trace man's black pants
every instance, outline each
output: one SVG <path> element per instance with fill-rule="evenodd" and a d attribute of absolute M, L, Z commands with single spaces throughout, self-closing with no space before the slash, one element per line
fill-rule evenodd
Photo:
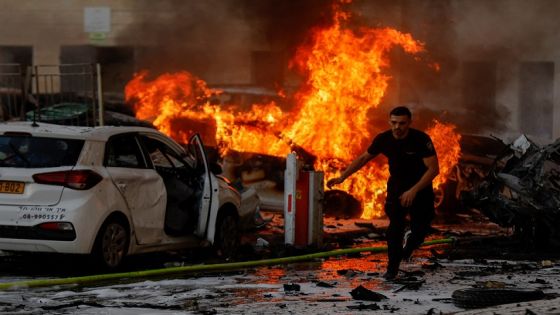
<path fill-rule="evenodd" d="M 390 221 L 386 234 L 388 250 L 388 272 L 398 272 L 399 266 L 402 259 L 410 257 L 413 251 L 423 243 L 426 236 L 430 231 L 431 227 L 431 222 L 435 215 L 433 191 L 423 191 L 418 194 L 410 207 L 402 207 L 398 198 L 399 194 L 393 194 L 393 196 L 388 196 L 385 206 L 385 212 Z M 407 240 L 405 248 L 403 250 L 403 240 L 407 222 L 406 215 L 410 215 L 410 225 L 411 233 Z"/>

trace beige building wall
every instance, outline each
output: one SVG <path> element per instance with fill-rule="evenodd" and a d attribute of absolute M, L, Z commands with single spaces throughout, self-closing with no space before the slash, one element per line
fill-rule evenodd
<path fill-rule="evenodd" d="M 549 62 L 554 63 L 554 70 L 553 87 L 554 92 L 552 109 L 553 123 L 551 137 L 540 134 L 529 134 L 534 138 L 546 142 L 560 137 L 560 104 L 559 100 L 560 80 L 558 69 L 560 62 L 560 44 L 556 30 L 560 28 L 560 19 L 556 16 L 560 6 L 560 2 L 553 0 L 526 1 L 518 0 L 496 0 L 492 1 L 478 0 L 453 0 L 454 22 L 454 28 L 457 38 L 457 58 L 464 61 L 492 61 L 497 63 L 497 80 L 496 105 L 509 113 L 505 118 L 507 126 L 507 130 L 487 130 L 496 134 L 513 137 L 522 132 L 522 121 L 528 119 L 520 114 L 520 107 L 527 105 L 520 102 L 520 85 L 521 79 L 520 68 L 523 63 L 532 62 Z M 534 120 L 534 124 L 543 123 Z M 484 116 L 484 111 L 479 114 Z"/>
<path fill-rule="evenodd" d="M 234 81 L 245 83 L 251 83 L 250 68 L 250 54 L 254 39 L 250 37 L 250 28 L 245 21 L 229 19 L 223 26 L 231 36 L 227 34 L 221 36 L 219 41 L 212 44 L 212 38 L 182 36 L 181 31 L 174 29 L 173 22 L 181 18 L 174 5 L 177 1 L 166 0 L 152 1 L 120 0 L 103 1 L 71 0 L 1 0 L 0 5 L 0 20 L 2 24 L 0 31 L 0 46 L 33 46 L 33 64 L 59 64 L 61 47 L 72 45 L 89 45 L 102 47 L 125 46 L 160 49 L 162 53 L 172 49 L 189 49 L 207 56 L 216 55 L 216 62 L 208 64 L 205 73 L 198 74 L 211 83 L 220 83 Z M 85 7 L 110 7 L 110 31 L 106 33 L 86 33 L 84 29 L 84 11 Z M 159 45 L 162 33 L 167 34 L 173 42 L 173 47 Z M 267 46 L 260 43 L 256 43 L 257 47 Z M 206 0 L 193 3 L 206 4 Z M 159 32 L 149 31 L 157 28 Z M 160 62 L 165 63 L 165 57 Z"/>

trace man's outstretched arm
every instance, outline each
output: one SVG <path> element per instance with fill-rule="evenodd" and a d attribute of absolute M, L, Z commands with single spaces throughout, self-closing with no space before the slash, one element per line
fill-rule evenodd
<path fill-rule="evenodd" d="M 334 185 L 344 182 L 344 180 L 357 171 L 370 161 L 370 160 L 374 158 L 375 156 L 366 151 L 356 158 L 342 173 L 339 177 L 331 179 L 327 183 L 327 187 L 330 189 Z"/>

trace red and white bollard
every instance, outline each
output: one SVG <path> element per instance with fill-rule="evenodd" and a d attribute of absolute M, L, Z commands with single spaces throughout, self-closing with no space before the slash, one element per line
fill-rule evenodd
<path fill-rule="evenodd" d="M 298 160 L 295 153 L 291 153 L 287 155 L 286 163 L 284 195 L 285 244 L 292 245 L 296 247 L 306 247 L 312 245 L 319 247 L 322 246 L 323 230 L 322 204 L 324 197 L 324 176 L 323 172 L 307 171 L 301 170 L 302 166 L 302 162 Z"/>

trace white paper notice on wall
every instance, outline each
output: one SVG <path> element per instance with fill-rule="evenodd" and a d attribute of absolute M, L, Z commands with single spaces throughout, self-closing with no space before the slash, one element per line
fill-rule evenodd
<path fill-rule="evenodd" d="M 109 33 L 111 29 L 111 7 L 84 7 L 84 31 L 88 33 Z"/>

